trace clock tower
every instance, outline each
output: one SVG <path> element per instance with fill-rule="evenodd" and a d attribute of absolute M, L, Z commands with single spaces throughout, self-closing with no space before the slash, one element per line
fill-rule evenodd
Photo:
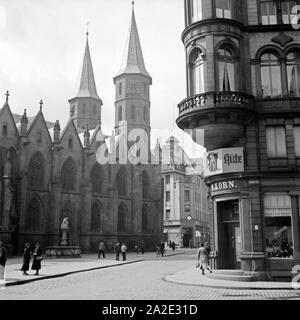
<path fill-rule="evenodd" d="M 150 86 L 152 83 L 152 79 L 145 67 L 144 60 L 139 37 L 133 5 L 128 37 L 126 41 L 125 48 L 120 70 L 114 78 L 114 82 L 116 90 L 115 111 L 115 130 L 117 135 L 125 129 L 128 135 L 133 129 L 142 129 L 147 134 L 149 149 L 150 147 L 150 92 Z"/>

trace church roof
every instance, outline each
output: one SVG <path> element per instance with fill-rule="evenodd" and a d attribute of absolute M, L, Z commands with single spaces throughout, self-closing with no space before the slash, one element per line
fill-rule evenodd
<path fill-rule="evenodd" d="M 122 74 L 141 74 L 151 79 L 150 75 L 147 71 L 145 67 L 143 55 L 140 42 L 137 26 L 135 18 L 134 7 L 132 13 L 128 36 L 125 44 L 125 48 L 123 57 L 120 69 L 116 77 L 120 76 Z"/>
<path fill-rule="evenodd" d="M 94 75 L 91 58 L 90 53 L 88 38 L 88 32 L 87 35 L 86 44 L 82 68 L 81 72 L 81 76 L 79 90 L 77 94 L 76 98 L 93 98 L 101 101 L 100 97 L 98 95 L 96 87 Z"/>

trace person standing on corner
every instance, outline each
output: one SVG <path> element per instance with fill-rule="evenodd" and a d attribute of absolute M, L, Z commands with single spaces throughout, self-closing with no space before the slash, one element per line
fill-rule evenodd
<path fill-rule="evenodd" d="M 43 258 L 42 255 L 42 250 L 39 243 L 36 243 L 35 246 L 35 248 L 33 252 L 33 261 L 31 269 L 36 271 L 35 275 L 39 275 L 39 271 L 41 268 L 41 262 Z"/>
<path fill-rule="evenodd" d="M 121 247 L 121 251 L 123 259 L 123 261 L 126 261 L 126 257 L 127 245 L 126 247 L 125 243 L 122 243 Z"/>
<path fill-rule="evenodd" d="M 27 271 L 29 270 L 29 266 L 31 257 L 30 244 L 26 242 L 23 254 L 23 264 L 21 270 L 22 272 L 23 270 L 23 275 L 28 275 Z"/>
<path fill-rule="evenodd" d="M 208 249 L 203 243 L 200 246 L 199 250 L 198 248 L 198 257 L 197 259 L 199 263 L 199 266 L 202 271 L 202 275 L 204 275 L 206 269 L 210 270 L 210 274 L 212 271 L 209 265 L 209 256 Z"/>
<path fill-rule="evenodd" d="M 3 280 L 5 280 L 5 266 L 7 259 L 7 255 L 6 250 L 4 246 L 4 242 L 2 241 L 0 241 L 0 281 Z"/>
<path fill-rule="evenodd" d="M 144 254 L 145 250 L 145 244 L 143 240 L 142 239 L 141 246 L 141 250 L 142 256 Z"/>
<path fill-rule="evenodd" d="M 162 258 L 163 257 L 165 252 L 165 245 L 164 241 L 161 241 L 160 246 L 160 250 Z"/>
<path fill-rule="evenodd" d="M 105 257 L 105 245 L 103 241 L 102 240 L 99 244 L 98 257 L 99 260 L 100 258 L 101 253 L 104 259 Z"/>
<path fill-rule="evenodd" d="M 114 248 L 116 255 L 116 259 L 117 261 L 121 260 L 119 259 L 120 251 L 121 247 L 120 249 L 120 244 L 121 243 L 117 242 Z"/>

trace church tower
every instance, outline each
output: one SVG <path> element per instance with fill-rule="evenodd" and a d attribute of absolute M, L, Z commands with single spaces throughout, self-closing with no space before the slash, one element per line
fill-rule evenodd
<path fill-rule="evenodd" d="M 98 125 L 101 120 L 101 106 L 103 105 L 102 101 L 98 95 L 96 86 L 94 76 L 90 53 L 88 38 L 89 33 L 87 32 L 86 44 L 81 75 L 79 90 L 76 96 L 69 100 L 70 108 L 70 119 L 73 119 L 75 124 L 77 128 L 85 129 L 87 125 L 89 129 L 94 129 Z"/>
<path fill-rule="evenodd" d="M 144 60 L 137 27 L 134 10 L 134 1 L 133 3 L 131 20 L 128 37 L 125 44 L 125 48 L 120 70 L 114 78 L 114 82 L 116 90 L 115 113 L 115 129 L 117 134 L 127 125 L 127 134 L 133 129 L 142 129 L 147 133 L 149 145 L 150 148 L 150 92 L 150 86 L 152 83 L 152 79 L 145 67 Z"/>

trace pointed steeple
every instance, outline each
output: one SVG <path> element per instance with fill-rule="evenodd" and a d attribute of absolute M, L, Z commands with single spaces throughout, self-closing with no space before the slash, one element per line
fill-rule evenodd
<path fill-rule="evenodd" d="M 89 33 L 87 32 L 86 34 L 87 36 L 84 56 L 82 68 L 81 75 L 79 90 L 77 94 L 76 98 L 93 98 L 101 101 L 100 97 L 98 95 L 96 87 L 95 81 L 90 52 L 88 39 Z"/>
<path fill-rule="evenodd" d="M 150 75 L 146 70 L 142 51 L 139 36 L 135 17 L 134 6 L 134 2 L 132 2 L 132 10 L 131 21 L 128 36 L 125 44 L 125 48 L 123 57 L 120 69 L 116 77 L 115 78 L 123 74 L 141 74 L 151 79 Z"/>

